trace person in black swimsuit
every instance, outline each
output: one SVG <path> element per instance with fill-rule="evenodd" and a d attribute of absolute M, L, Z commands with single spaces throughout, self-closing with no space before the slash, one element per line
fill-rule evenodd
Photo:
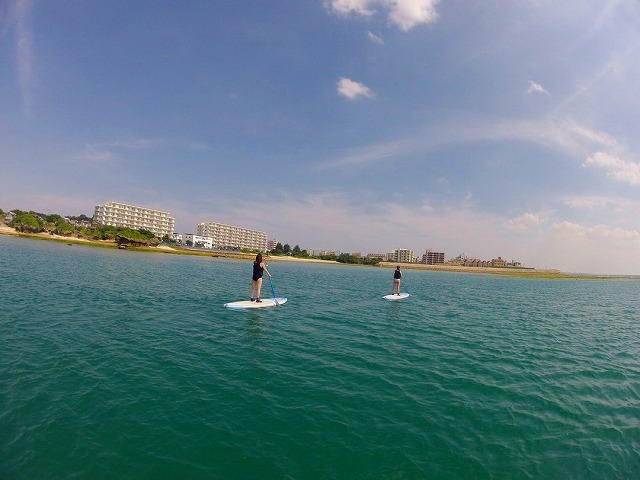
<path fill-rule="evenodd" d="M 263 273 L 265 273 L 270 277 L 272 276 L 268 271 L 263 261 L 262 254 L 258 253 L 255 260 L 253 264 L 252 287 L 251 286 L 250 301 L 261 302 L 260 297 L 261 288 Z M 254 291 L 256 296 L 254 297 Z"/>
<path fill-rule="evenodd" d="M 400 268 L 399 264 L 394 272 L 393 278 L 394 278 L 392 290 L 392 294 L 396 293 L 394 294 L 400 295 L 400 287 L 402 274 Z"/>

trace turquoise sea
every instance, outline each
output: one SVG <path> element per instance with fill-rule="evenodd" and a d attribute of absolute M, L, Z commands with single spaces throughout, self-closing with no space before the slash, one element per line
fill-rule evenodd
<path fill-rule="evenodd" d="M 631 280 L 539 280 L 468 274 L 405 270 L 403 280 L 412 297 L 399 303 L 382 300 L 392 286 L 392 269 L 272 261 L 269 265 L 277 295 L 289 298 L 287 305 L 256 311 L 224 310 L 223 303 L 248 298 L 252 263 L 225 259 L 134 252 L 0 236 L 0 479 L 212 479 L 640 479 L 640 282 Z M 262 296 L 272 293 L 266 278 Z"/>

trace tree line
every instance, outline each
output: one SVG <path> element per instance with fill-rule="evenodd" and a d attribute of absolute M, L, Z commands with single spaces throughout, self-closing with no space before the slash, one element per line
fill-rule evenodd
<path fill-rule="evenodd" d="M 115 241 L 119 243 L 135 243 L 147 245 L 156 245 L 160 243 L 153 233 L 147 230 L 92 224 L 92 218 L 85 215 L 63 217 L 58 214 L 45 214 L 34 211 L 24 211 L 16 209 L 10 211 L 11 218 L 6 225 L 24 233 L 44 233 L 95 240 Z M 0 214 L 4 220 L 7 214 L 0 208 Z"/>
<path fill-rule="evenodd" d="M 372 265 L 376 265 L 382 260 L 378 258 L 367 258 L 357 257 L 347 253 L 342 253 L 338 255 L 332 254 L 325 254 L 312 257 L 307 250 L 303 250 L 296 244 L 292 249 L 289 244 L 282 245 L 279 241 L 274 248 L 269 253 L 277 256 L 288 255 L 299 258 L 316 258 L 324 260 L 336 261 L 340 263 Z"/>

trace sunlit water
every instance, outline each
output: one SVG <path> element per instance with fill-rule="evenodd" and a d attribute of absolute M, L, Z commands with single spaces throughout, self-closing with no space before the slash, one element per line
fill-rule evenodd
<path fill-rule="evenodd" d="M 403 284 L 412 296 L 405 301 L 389 302 L 381 299 L 392 287 L 392 270 L 381 268 L 270 262 L 274 290 L 290 301 L 281 307 L 249 311 L 224 310 L 223 303 L 249 297 L 251 262 L 129 252 L 0 236 L 0 479 L 93 478 L 194 478 L 589 479 L 640 479 L 640 281 L 539 280 L 404 270 Z M 271 296 L 271 286 L 265 277 L 263 296 Z"/>

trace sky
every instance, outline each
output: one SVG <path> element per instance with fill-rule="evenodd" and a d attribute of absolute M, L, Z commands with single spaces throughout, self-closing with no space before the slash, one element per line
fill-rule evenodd
<path fill-rule="evenodd" d="M 0 209 L 92 216 L 96 205 L 115 201 L 169 212 L 176 220 L 177 233 L 194 233 L 198 222 L 213 221 L 267 232 L 268 238 L 309 250 L 376 253 L 407 247 L 420 257 L 427 249 L 488 260 L 498 257 L 533 267 L 583 273 L 640 274 L 640 0 L 441 0 L 105 1 L 0 0 Z"/>

